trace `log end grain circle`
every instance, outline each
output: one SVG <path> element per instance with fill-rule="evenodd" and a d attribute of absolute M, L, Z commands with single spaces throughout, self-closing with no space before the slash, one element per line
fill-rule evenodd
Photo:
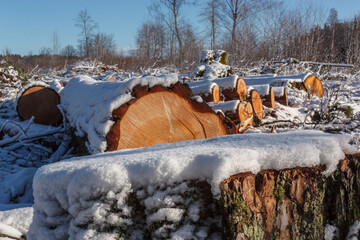
<path fill-rule="evenodd" d="M 236 86 L 236 90 L 239 96 L 240 101 L 244 101 L 246 99 L 247 93 L 247 89 L 245 81 L 241 78 L 238 78 L 237 81 Z"/>
<path fill-rule="evenodd" d="M 17 110 L 20 117 L 25 120 L 29 120 L 34 115 L 34 122 L 39 124 L 50 125 L 59 125 L 62 121 L 63 116 L 57 106 L 60 102 L 60 97 L 58 93 L 51 89 L 43 86 L 34 86 L 25 90 L 22 94 L 18 101 Z"/>
<path fill-rule="evenodd" d="M 259 120 L 261 121 L 263 117 L 263 106 L 262 102 L 261 97 L 257 91 L 255 90 L 251 90 L 250 93 L 250 101 L 252 106 L 255 119 Z"/>
<path fill-rule="evenodd" d="M 253 116 L 253 110 L 250 102 L 246 102 L 248 103 L 240 103 L 238 109 L 239 116 L 240 122 L 240 124 L 244 124 L 239 127 L 245 128 L 247 125 L 252 124 L 253 120 L 253 117 L 251 120 L 244 122 L 244 121 L 248 119 L 252 116 Z"/>
<path fill-rule="evenodd" d="M 220 90 L 218 85 L 216 85 L 212 87 L 212 94 L 213 102 L 219 102 L 220 100 Z"/>
<path fill-rule="evenodd" d="M 206 104 L 196 102 L 187 97 L 185 86 L 179 83 L 171 88 L 167 88 L 157 85 L 150 89 L 139 90 L 143 87 L 138 87 L 137 92 L 142 92 L 141 97 L 133 100 L 121 106 L 113 111 L 114 124 L 107 135 L 107 142 L 108 146 L 107 151 L 111 151 L 129 148 L 134 148 L 151 146 L 157 144 L 197 139 L 211 138 L 226 135 L 226 126 L 216 113 Z"/>
<path fill-rule="evenodd" d="M 319 97 L 322 97 L 323 93 L 323 86 L 321 80 L 319 80 L 316 76 L 312 75 L 310 75 L 304 80 L 304 84 L 306 88 L 309 92 L 311 95 L 315 95 Z"/>

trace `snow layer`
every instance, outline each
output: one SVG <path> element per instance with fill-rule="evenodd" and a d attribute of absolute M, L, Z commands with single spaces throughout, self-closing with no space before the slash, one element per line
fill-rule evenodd
<path fill-rule="evenodd" d="M 213 87 L 217 85 L 218 84 L 205 80 L 201 81 L 187 82 L 194 95 L 200 95 L 205 94 L 206 96 L 213 92 L 212 91 Z"/>
<path fill-rule="evenodd" d="M 264 76 L 249 76 L 243 77 L 244 80 L 247 86 L 268 84 L 273 87 L 285 87 L 287 88 L 291 82 L 301 82 L 305 80 L 309 75 L 312 75 L 309 73 L 305 74 L 302 74 L 286 76 L 262 77 Z"/>
<path fill-rule="evenodd" d="M 33 208 L 31 207 L 22 207 L 11 210 L 3 211 L 0 211 L 0 223 L 2 223 L 12 227 L 16 229 L 22 233 L 25 236 L 28 231 L 31 223 L 33 219 Z"/>
<path fill-rule="evenodd" d="M 264 85 L 257 85 L 247 86 L 247 92 L 250 93 L 250 91 L 254 89 L 255 90 L 258 92 L 260 96 L 265 96 L 270 94 L 270 85 L 266 84 L 262 84 Z"/>
<path fill-rule="evenodd" d="M 20 238 L 22 235 L 22 233 L 16 229 L 8 225 L 4 224 L 0 222 L 0 235 L 3 234 L 10 237 L 16 238 Z"/>
<path fill-rule="evenodd" d="M 357 222 L 356 220 L 352 226 L 350 226 L 349 231 L 347 238 L 347 240 L 358 240 L 359 233 L 360 229 L 360 222 L 358 219 Z"/>
<path fill-rule="evenodd" d="M 240 101 L 241 100 L 232 100 L 234 101 L 219 102 L 217 103 L 211 102 L 207 104 L 215 111 L 219 111 L 224 112 L 222 113 L 229 112 L 236 113 L 238 109 Z"/>
<path fill-rule="evenodd" d="M 121 82 L 99 82 L 88 76 L 79 76 L 71 79 L 62 91 L 61 98 L 61 106 L 70 123 L 70 125 L 76 129 L 76 135 L 82 137 L 87 135 L 87 147 L 90 153 L 97 153 L 105 151 L 107 146 L 106 141 L 106 136 L 114 122 L 111 119 L 112 111 L 133 98 L 131 94 L 132 88 L 138 85 L 152 87 L 156 85 L 162 85 L 167 88 L 178 81 L 177 75 L 172 74 L 155 77 L 149 76 L 138 78 L 134 78 L 130 80 Z"/>
<path fill-rule="evenodd" d="M 324 173 L 328 174 L 335 170 L 339 160 L 344 158 L 344 151 L 351 152 L 352 148 L 347 143 L 349 139 L 343 135 L 332 135 L 314 131 L 299 131 L 279 134 L 262 134 L 232 135 L 211 139 L 162 144 L 146 148 L 131 149 L 76 158 L 42 167 L 36 173 L 33 184 L 35 201 L 34 206 L 34 220 L 30 228 L 28 239 L 62 239 L 70 237 L 70 239 L 97 239 L 101 236 L 106 239 L 103 235 L 106 229 L 126 229 L 134 223 L 131 217 L 131 207 L 126 203 L 130 193 L 142 188 L 146 189 L 153 197 L 144 200 L 145 207 L 153 210 L 147 214 L 147 224 L 169 218 L 174 224 L 182 220 L 185 215 L 197 220 L 198 207 L 189 207 L 186 215 L 182 209 L 174 205 L 186 191 L 186 185 L 181 184 L 174 188 L 175 194 L 169 198 L 167 191 L 163 194 L 152 186 L 163 185 L 165 190 L 169 185 L 192 179 L 209 182 L 214 198 L 220 197 L 220 182 L 232 175 L 240 172 L 249 171 L 256 173 L 264 169 L 281 169 L 297 167 L 309 167 L 323 164 L 327 166 Z M 174 227 L 163 225 L 158 231 L 159 236 Z M 106 232 L 108 239 L 113 239 L 118 233 Z M 137 197 L 142 198 L 146 195 L 144 191 L 139 191 Z M 181 229 L 189 229 L 193 226 L 183 225 Z M 114 207 L 120 212 L 111 211 Z"/>

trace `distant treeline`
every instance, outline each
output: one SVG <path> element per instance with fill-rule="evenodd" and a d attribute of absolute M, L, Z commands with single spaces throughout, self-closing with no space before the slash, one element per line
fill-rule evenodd
<path fill-rule="evenodd" d="M 180 68 L 197 64 L 200 51 L 204 49 L 223 49 L 230 53 L 230 65 L 242 65 L 257 61 L 281 60 L 292 57 L 304 61 L 314 61 L 344 63 L 360 65 L 360 13 L 352 18 L 340 21 L 336 9 L 331 9 L 329 14 L 324 13 L 322 9 L 311 4 L 294 9 L 289 9 L 282 1 L 274 0 L 208 0 L 200 5 L 198 0 L 194 2 L 183 0 L 158 0 L 152 2 L 149 8 L 149 20 L 143 23 L 136 35 L 136 48 L 125 53 L 118 51 L 112 35 L 105 34 L 100 32 L 96 34 L 97 24 L 85 9 L 77 15 L 76 24 L 81 33 L 77 46 L 68 45 L 60 50 L 56 31 L 53 36 L 53 48 L 43 48 L 38 55 L 30 54 L 26 56 L 12 55 L 11 50 L 7 49 L 5 55 L 0 57 L 10 60 L 19 67 L 30 70 L 38 66 L 45 68 L 61 68 L 81 59 L 95 59 L 108 64 L 117 64 L 120 69 L 137 71 L 142 67 L 172 65 Z M 184 19 L 183 10 L 188 3 L 199 9 L 204 31 L 200 32 L 194 28 L 194 24 Z"/>

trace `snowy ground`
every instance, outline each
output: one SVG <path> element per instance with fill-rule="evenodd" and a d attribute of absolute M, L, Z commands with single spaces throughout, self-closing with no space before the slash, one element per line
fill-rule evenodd
<path fill-rule="evenodd" d="M 67 209 L 75 214 L 86 210 L 70 204 L 79 202 L 80 195 L 89 192 L 87 188 L 82 192 L 75 192 L 83 188 L 76 185 L 73 178 L 79 178 L 84 185 L 91 187 L 106 188 L 100 190 L 109 192 L 108 200 L 117 198 L 118 204 L 127 204 L 120 198 L 128 191 L 142 187 L 150 181 L 155 187 L 155 182 L 182 181 L 199 177 L 211 183 L 214 196 L 218 194 L 218 183 L 229 175 L 242 171 L 251 171 L 256 172 L 260 169 L 315 165 L 326 163 L 329 171 L 333 170 L 336 162 L 342 157 L 342 151 L 349 151 L 348 141 L 356 151 L 360 151 L 359 139 L 360 135 L 360 72 L 333 68 L 326 72 L 317 72 L 324 85 L 325 92 L 323 98 L 311 97 L 299 90 L 290 89 L 288 93 L 290 106 L 276 105 L 276 109 L 265 109 L 265 116 L 260 126 L 249 130 L 242 136 L 232 136 L 211 140 L 199 141 L 195 144 L 186 142 L 158 146 L 136 150 L 126 150 L 116 153 L 108 153 L 90 157 L 78 158 L 52 165 L 47 164 L 58 160 L 51 149 L 42 145 L 43 141 L 51 141 L 58 144 L 66 140 L 66 127 L 45 127 L 26 121 L 21 123 L 15 110 L 16 100 L 15 96 L 19 89 L 17 81 L 9 83 L 4 91 L 3 100 L 0 110 L 1 139 L 0 144 L 0 232 L 16 238 L 27 233 L 32 222 L 32 236 L 40 229 L 43 224 L 57 214 L 56 209 Z M 90 76 L 99 81 L 106 81 L 110 78 L 116 81 L 126 81 L 134 77 L 175 73 L 173 68 L 146 69 L 139 73 L 127 73 L 113 67 L 104 70 L 94 63 L 80 63 L 68 69 L 61 77 L 50 74 L 44 77 L 42 81 L 57 90 L 61 90 L 60 82 L 67 83 L 70 78 L 83 74 Z M 166 200 L 166 192 L 157 193 L 148 188 L 142 192 L 138 189 L 138 195 L 153 214 L 146 217 L 150 225 L 167 215 L 175 222 L 185 214 L 171 206 L 178 204 L 176 199 L 184 185 L 173 187 L 167 194 L 172 197 Z M 309 66 L 282 65 L 276 68 L 275 73 L 280 75 L 299 74 L 309 70 Z M 290 141 L 297 146 L 303 144 L 303 137 L 314 140 L 300 148 L 309 148 L 309 151 L 296 152 L 296 148 L 284 152 L 276 147 L 276 142 L 283 145 Z M 96 232 L 82 232 L 73 221 L 70 232 L 74 236 L 81 236 L 90 238 L 96 236 Z M 12 141 L 19 145 L 19 141 L 26 141 L 28 134 L 37 134 L 42 136 L 26 145 L 17 146 L 6 143 Z M 247 157 L 246 165 L 241 161 L 233 168 L 234 160 L 238 160 L 239 146 L 247 145 L 243 151 Z M 277 156 L 281 159 L 295 159 L 286 165 L 282 162 L 272 161 L 266 162 L 259 157 L 264 154 L 270 158 Z M 357 239 L 360 224 L 355 221 L 347 239 Z M 256 68 L 238 69 L 234 68 L 234 72 L 239 75 L 257 74 Z M 196 204 L 187 206 L 190 221 L 196 221 Z M 168 205 L 155 207 L 154 196 L 163 194 L 162 199 L 168 201 Z M 33 209 L 33 178 L 38 168 L 47 165 L 36 174 L 35 195 L 39 198 Z M 336 229 L 329 224 L 325 229 L 327 239 L 332 239 L 336 234 Z M 43 188 L 59 193 L 55 202 L 49 194 L 40 195 Z M 120 171 L 123 177 L 111 183 L 103 174 L 117 175 Z M 70 217 L 65 217 L 62 221 L 69 223 L 54 234 L 62 236 L 69 225 Z M 191 224 L 179 227 L 178 234 L 184 234 L 192 229 Z M 199 239 L 206 235 L 208 225 L 194 235 Z M 300 155 L 308 152 L 327 153 L 326 157 L 318 155 Z M 333 134 L 324 136 L 318 132 L 306 132 L 302 130 L 315 130 Z M 97 212 L 100 221 L 111 216 Z M 110 193 L 115 185 L 124 191 Z M 101 180 L 105 186 L 95 185 L 94 180 Z M 121 164 L 114 164 L 113 157 L 121 159 Z M 183 169 L 203 169 L 202 173 Z M 47 220 L 41 219 L 44 210 L 48 216 Z M 68 172 L 68 177 L 61 178 L 62 171 Z M 39 214 L 33 223 L 34 210 Z M 178 75 L 179 81 L 189 75 Z M 69 158 L 69 153 L 64 153 L 62 158 Z M 136 176 L 146 182 L 136 181 Z M 104 164 L 97 165 L 99 158 Z M 69 187 L 74 192 L 65 192 Z M 124 217 L 125 223 L 132 220 Z M 44 230 L 42 234 L 53 234 Z M 274 131 L 279 134 L 266 134 Z M 84 221 L 81 217 L 75 221 Z M 158 229 L 158 234 L 165 230 Z M 337 139 L 348 139 L 341 142 Z M 170 176 L 178 176 L 172 180 Z M 53 133 L 43 135 L 39 133 Z M 90 210 L 97 211 L 104 208 Z M 218 143 L 222 144 L 221 150 Z"/>

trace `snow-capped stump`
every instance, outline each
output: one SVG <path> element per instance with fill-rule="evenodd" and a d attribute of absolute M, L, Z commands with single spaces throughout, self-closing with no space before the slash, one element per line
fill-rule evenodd
<path fill-rule="evenodd" d="M 275 96 L 275 101 L 283 105 L 287 106 L 289 105 L 288 102 L 287 92 L 285 88 L 283 87 L 273 87 L 273 91 Z"/>
<path fill-rule="evenodd" d="M 228 65 L 228 53 L 223 50 L 204 50 L 200 52 L 200 59 L 199 64 L 196 68 L 195 70 L 194 77 L 202 77 L 205 79 L 209 80 L 219 78 L 226 77 L 231 75 L 232 71 L 231 67 Z"/>
<path fill-rule="evenodd" d="M 253 109 L 253 113 L 256 121 L 261 121 L 263 117 L 263 105 L 261 97 L 257 91 L 253 89 L 253 90 L 250 91 L 250 98 L 249 100 L 251 104 Z"/>
<path fill-rule="evenodd" d="M 85 143 L 90 153 L 119 150 L 119 149 L 144 147 L 162 143 L 167 143 L 187 140 L 209 138 L 226 135 L 226 126 L 218 115 L 206 104 L 191 99 L 192 93 L 188 87 L 180 83 L 176 75 L 171 74 L 156 77 L 150 76 L 139 78 L 134 78 L 128 81 L 120 82 L 99 82 L 89 77 L 83 76 L 72 79 L 63 90 L 61 97 L 62 106 L 71 126 L 76 129 L 76 134 L 85 139 Z"/>
<path fill-rule="evenodd" d="M 189 86 L 194 95 L 198 95 L 202 97 L 202 99 L 206 102 L 219 102 L 221 99 L 220 95 L 220 91 L 219 86 L 215 83 L 205 80 L 201 81 L 187 82 L 187 83 Z"/>
<path fill-rule="evenodd" d="M 36 82 L 28 85 L 23 88 L 18 94 L 18 99 L 16 109 L 20 117 L 25 120 L 29 120 L 34 115 L 34 122 L 39 124 L 50 125 L 58 125 L 63 121 L 63 117 L 58 107 L 56 106 L 60 104 L 60 97 L 58 93 L 52 89 L 41 83 Z"/>
<path fill-rule="evenodd" d="M 305 88 L 306 88 L 311 95 L 315 95 L 319 97 L 322 97 L 323 93 L 323 88 L 322 83 L 316 76 L 312 75 L 309 75 L 304 81 Z"/>

